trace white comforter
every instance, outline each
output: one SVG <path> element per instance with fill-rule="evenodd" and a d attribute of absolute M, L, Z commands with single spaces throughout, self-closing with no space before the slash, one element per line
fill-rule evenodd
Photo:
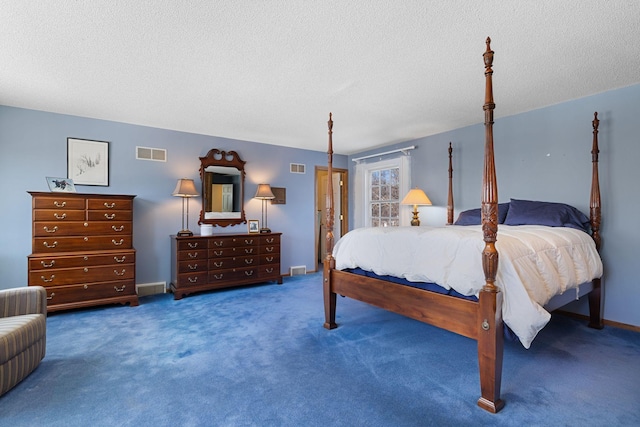
<path fill-rule="evenodd" d="M 602 263 L 592 238 L 584 232 L 570 228 L 538 226 L 515 226 L 499 225 L 496 245 L 499 255 L 499 260 L 496 284 L 503 293 L 503 320 L 519 338 L 525 348 L 529 348 L 536 335 L 549 321 L 550 315 L 543 307 L 552 297 L 602 276 Z M 347 233 L 336 244 L 333 252 L 338 270 L 357 267 L 382 275 L 390 275 L 416 282 L 433 282 L 447 289 L 451 288 L 464 295 L 478 295 L 485 282 L 481 256 L 484 244 L 481 226 L 412 227 L 360 228 Z"/>

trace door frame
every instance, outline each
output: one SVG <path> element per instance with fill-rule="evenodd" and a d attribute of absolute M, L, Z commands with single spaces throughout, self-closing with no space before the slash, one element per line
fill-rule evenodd
<path fill-rule="evenodd" d="M 319 210 L 318 200 L 319 196 L 318 192 L 320 177 L 323 175 L 328 175 L 328 167 L 324 166 L 315 166 L 314 191 L 314 233 L 315 237 L 314 242 L 314 260 L 316 260 L 314 271 L 317 271 L 317 263 L 319 255 L 320 231 L 317 217 Z M 349 228 L 348 225 L 349 214 L 348 216 L 348 169 L 336 168 L 332 168 L 333 173 L 339 173 L 343 184 L 342 186 L 341 203 L 341 213 L 342 217 L 340 235 L 345 235 Z M 322 212 L 323 217 L 326 216 L 326 212 Z"/>

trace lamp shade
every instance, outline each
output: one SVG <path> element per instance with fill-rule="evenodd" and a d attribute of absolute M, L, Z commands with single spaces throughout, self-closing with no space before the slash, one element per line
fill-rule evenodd
<path fill-rule="evenodd" d="M 259 184 L 255 195 L 254 198 L 259 199 L 265 200 L 270 199 L 274 199 L 275 197 L 271 189 L 270 184 Z"/>
<path fill-rule="evenodd" d="M 182 197 L 194 197 L 199 195 L 197 191 L 193 180 L 184 178 L 183 179 L 179 179 L 174 190 L 172 194 L 173 196 Z"/>
<path fill-rule="evenodd" d="M 431 201 L 424 192 L 424 191 L 418 188 L 414 188 L 409 191 L 400 204 L 407 205 L 432 205 Z"/>

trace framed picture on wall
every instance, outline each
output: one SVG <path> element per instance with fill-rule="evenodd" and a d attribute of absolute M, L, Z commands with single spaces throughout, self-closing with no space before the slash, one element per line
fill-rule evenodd
<path fill-rule="evenodd" d="M 99 141 L 71 138 L 67 138 L 68 148 L 68 178 L 72 180 L 77 185 L 109 186 L 109 143 L 104 141 Z"/>
<path fill-rule="evenodd" d="M 248 232 L 251 233 L 259 233 L 259 228 L 260 230 L 259 224 L 259 220 L 248 220 Z"/>

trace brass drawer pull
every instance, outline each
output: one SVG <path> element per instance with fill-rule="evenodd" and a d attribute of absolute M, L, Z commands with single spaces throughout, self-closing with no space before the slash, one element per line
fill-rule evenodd
<path fill-rule="evenodd" d="M 88 271 L 90 270 L 86 267 L 82 269 L 84 270 L 83 271 L 86 273 L 90 272 Z"/>
<path fill-rule="evenodd" d="M 54 280 L 55 276 L 55 275 L 52 274 L 49 279 L 47 279 L 43 276 L 41 276 L 41 280 L 45 282 L 46 283 L 52 282 Z"/>
<path fill-rule="evenodd" d="M 220 247 L 223 246 L 224 242 L 222 241 L 215 241 L 213 242 L 216 246 Z"/>
<path fill-rule="evenodd" d="M 248 265 L 253 263 L 254 259 L 252 258 L 247 258 L 249 259 L 245 259 L 245 264 L 249 264 Z"/>
<path fill-rule="evenodd" d="M 121 276 L 125 275 L 126 271 L 126 269 L 122 269 L 120 273 L 116 270 L 114 268 L 114 274 L 118 276 Z"/>
<path fill-rule="evenodd" d="M 117 292 L 123 292 L 125 290 L 126 286 L 127 285 L 122 285 L 121 289 L 116 286 L 114 286 L 114 290 Z"/>
<path fill-rule="evenodd" d="M 189 282 L 194 283 L 196 283 L 198 281 L 198 277 L 197 276 L 195 277 L 189 277 L 187 278 Z"/>
<path fill-rule="evenodd" d="M 246 254 L 250 254 L 253 253 L 253 249 L 255 248 L 245 248 L 245 252 Z"/>
<path fill-rule="evenodd" d="M 124 225 L 119 226 L 121 227 L 112 226 L 112 229 L 117 232 L 123 231 L 124 227 Z"/>
<path fill-rule="evenodd" d="M 55 260 L 52 260 L 51 263 L 47 264 L 45 261 L 41 261 L 41 265 L 45 268 L 49 268 L 54 266 L 55 264 Z"/>
<path fill-rule="evenodd" d="M 120 240 L 121 241 L 117 242 L 113 239 L 112 238 L 112 243 L 117 246 L 119 246 L 123 244 L 124 243 L 124 239 L 120 239 Z"/>
<path fill-rule="evenodd" d="M 188 253 L 188 257 L 192 259 L 194 259 L 198 257 L 198 253 L 196 252 L 194 253 Z"/>
<path fill-rule="evenodd" d="M 55 248 L 59 242 L 55 241 L 51 244 L 50 244 L 46 241 L 42 243 L 44 244 L 43 245 L 48 248 Z"/>
<path fill-rule="evenodd" d="M 61 214 L 63 215 L 58 215 L 58 213 L 55 213 L 53 214 L 56 219 L 62 220 L 66 218 L 66 213 Z"/>
<path fill-rule="evenodd" d="M 274 259 L 274 257 L 267 257 L 265 258 L 267 262 L 272 262 Z"/>
<path fill-rule="evenodd" d="M 123 263 L 125 261 L 126 257 L 127 256 L 122 256 L 121 260 L 120 258 L 119 260 L 117 256 L 113 256 L 114 260 L 118 263 Z"/>
<path fill-rule="evenodd" d="M 61 203 L 56 200 L 56 201 L 53 202 L 54 206 L 59 207 L 65 207 L 66 205 L 66 201 L 61 202 Z"/>
<path fill-rule="evenodd" d="M 271 273 L 275 270 L 272 268 L 267 268 L 264 270 L 268 273 Z"/>
<path fill-rule="evenodd" d="M 107 220 L 111 220 L 115 218 L 117 216 L 114 214 L 106 214 L 105 212 L 104 216 Z"/>
<path fill-rule="evenodd" d="M 109 204 L 105 202 L 103 203 L 105 204 L 103 204 L 106 208 L 111 209 L 115 207 L 116 205 L 116 203 L 114 202 L 110 204 Z"/>
<path fill-rule="evenodd" d="M 58 230 L 58 226 L 54 226 L 53 229 L 50 230 L 47 226 L 45 226 L 42 228 L 46 231 L 44 232 L 50 233 L 54 233 Z"/>
<path fill-rule="evenodd" d="M 193 243 L 191 242 L 187 242 L 188 246 L 193 249 L 198 247 L 198 242 Z"/>
<path fill-rule="evenodd" d="M 274 251 L 274 247 L 267 247 L 265 248 L 267 252 L 272 252 Z"/>
<path fill-rule="evenodd" d="M 214 275 L 215 279 L 217 280 L 221 280 L 223 278 L 223 274 L 219 274 L 221 275 Z"/>
<path fill-rule="evenodd" d="M 220 262 L 219 263 L 214 261 L 214 265 L 219 268 L 222 267 L 224 263 L 222 261 Z"/>
<path fill-rule="evenodd" d="M 219 251 L 218 253 L 218 251 L 214 251 L 214 254 L 217 256 L 221 256 L 223 253 L 223 251 Z"/>
<path fill-rule="evenodd" d="M 198 268 L 198 264 L 197 263 L 194 265 L 188 264 L 188 268 L 191 270 L 196 270 Z"/>
<path fill-rule="evenodd" d="M 266 239 L 267 243 L 273 243 L 275 239 L 273 238 L 268 238 Z"/>
<path fill-rule="evenodd" d="M 250 271 L 246 271 L 244 272 L 246 276 L 252 276 L 254 272 L 253 270 L 248 270 Z"/>
<path fill-rule="evenodd" d="M 50 296 L 47 297 L 47 300 L 52 300 L 55 295 L 55 294 L 53 291 L 50 295 Z"/>
<path fill-rule="evenodd" d="M 253 239 L 249 240 L 245 239 L 245 244 L 253 244 Z"/>

